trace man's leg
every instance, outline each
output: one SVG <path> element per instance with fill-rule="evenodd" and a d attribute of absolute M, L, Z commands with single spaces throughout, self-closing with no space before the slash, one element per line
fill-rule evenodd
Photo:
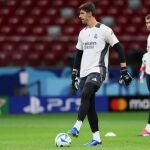
<path fill-rule="evenodd" d="M 146 126 L 142 132 L 143 133 L 137 134 L 140 136 L 150 136 L 150 111 L 149 109 L 149 113 L 148 120 Z M 150 94 L 150 75 L 146 74 L 146 79 L 147 87 L 149 91 Z"/>
<path fill-rule="evenodd" d="M 84 121 L 85 118 L 88 112 L 90 107 L 91 99 L 93 99 L 93 95 L 95 94 L 97 87 L 97 86 L 89 82 L 90 83 L 86 83 L 81 94 L 82 94 L 81 97 L 81 103 L 78 114 L 78 120 Z"/>
<path fill-rule="evenodd" d="M 97 113 L 95 109 L 95 93 L 94 93 L 92 98 L 91 101 L 89 110 L 87 115 L 88 117 L 88 119 L 90 126 L 93 136 L 93 139 L 86 144 L 84 145 L 87 146 L 95 146 L 101 144 L 102 144 L 100 137 L 98 123 L 98 118 Z"/>
<path fill-rule="evenodd" d="M 81 95 L 81 103 L 78 113 L 78 117 L 76 122 L 73 128 L 68 132 L 69 134 L 74 136 L 77 137 L 78 135 L 83 122 L 89 110 L 90 104 L 90 102 L 92 98 L 93 94 L 95 94 L 95 92 L 97 88 L 97 86 L 91 83 L 86 83 L 83 88 Z"/>

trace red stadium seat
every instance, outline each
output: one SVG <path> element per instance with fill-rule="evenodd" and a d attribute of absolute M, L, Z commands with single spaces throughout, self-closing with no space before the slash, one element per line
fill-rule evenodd
<path fill-rule="evenodd" d="M 19 51 L 23 51 L 21 52 L 28 53 L 31 49 L 32 51 L 31 47 L 31 44 L 27 42 L 22 42 L 24 43 L 20 43 L 16 44 L 16 50 Z"/>
<path fill-rule="evenodd" d="M 12 6 L 16 6 L 17 5 L 17 1 L 15 0 L 10 0 L 7 2 L 7 6 L 11 7 Z"/>
<path fill-rule="evenodd" d="M 13 24 L 14 25 L 19 23 L 19 18 L 15 16 L 12 16 L 8 21 L 9 24 Z"/>
<path fill-rule="evenodd" d="M 31 29 L 31 33 L 34 35 L 46 35 L 47 33 L 46 28 L 39 26 L 33 26 L 35 27 Z"/>
<path fill-rule="evenodd" d="M 46 66 L 51 66 L 56 64 L 58 60 L 57 61 L 53 53 L 49 51 L 45 51 L 43 54 L 43 61 Z"/>
<path fill-rule="evenodd" d="M 35 18 L 30 16 L 31 17 L 24 17 L 23 24 L 29 26 L 27 25 L 31 25 L 35 24 Z"/>
<path fill-rule="evenodd" d="M 8 66 L 9 64 L 10 63 L 8 57 L 9 59 L 8 53 L 3 51 L 0 51 L 0 66 Z"/>
<path fill-rule="evenodd" d="M 39 53 L 40 54 L 47 50 L 46 47 L 47 49 L 46 45 L 47 46 L 46 44 L 41 42 L 42 43 L 34 43 L 31 48 L 35 53 Z"/>
<path fill-rule="evenodd" d="M 32 0 L 24 0 L 26 1 L 21 1 L 21 6 L 23 6 L 27 7 L 33 5 L 31 4 L 35 2 Z"/>
<path fill-rule="evenodd" d="M 16 52 L 11 52 L 10 57 L 9 57 L 11 61 L 11 65 L 16 66 L 22 66 L 26 65 L 26 54 L 20 51 L 14 51 Z"/>
<path fill-rule="evenodd" d="M 0 35 L 10 35 L 11 34 L 13 30 L 12 30 L 11 26 L 7 25 L 5 25 L 1 27 L 0 30 Z"/>
<path fill-rule="evenodd" d="M 19 8 L 15 10 L 14 14 L 17 16 L 23 16 L 27 14 L 27 9 L 26 9 L 23 7 L 19 7 Z"/>
<path fill-rule="evenodd" d="M 10 52 L 14 50 L 14 44 L 9 42 L 8 43 L 4 43 L 0 45 L 0 49 L 1 51 Z"/>
<path fill-rule="evenodd" d="M 43 16 L 38 19 L 38 22 L 41 26 L 42 25 L 46 26 L 44 25 L 50 25 L 54 22 L 53 21 L 49 16 Z"/>
<path fill-rule="evenodd" d="M 42 55 L 38 53 L 36 53 L 33 51 L 29 52 L 28 51 L 27 57 L 28 58 L 26 58 L 29 66 L 31 66 L 36 67 L 41 65 L 43 63 L 41 63 L 43 60 Z"/>
<path fill-rule="evenodd" d="M 15 31 L 16 31 L 15 34 L 20 35 L 26 35 L 30 33 L 29 28 L 25 27 L 27 26 L 22 25 L 20 26 L 18 26 Z"/>

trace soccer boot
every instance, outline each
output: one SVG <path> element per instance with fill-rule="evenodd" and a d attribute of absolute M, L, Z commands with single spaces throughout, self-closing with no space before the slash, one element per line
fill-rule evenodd
<path fill-rule="evenodd" d="M 102 142 L 98 142 L 98 141 L 92 139 L 92 140 L 85 144 L 83 145 L 86 146 L 97 146 L 102 144 Z"/>
<path fill-rule="evenodd" d="M 68 131 L 68 134 L 75 137 L 78 137 L 79 133 L 80 132 L 76 129 L 78 128 L 73 127 L 72 129 Z"/>
<path fill-rule="evenodd" d="M 138 134 L 138 136 L 150 136 L 150 132 L 148 132 L 145 128 L 142 133 Z"/>

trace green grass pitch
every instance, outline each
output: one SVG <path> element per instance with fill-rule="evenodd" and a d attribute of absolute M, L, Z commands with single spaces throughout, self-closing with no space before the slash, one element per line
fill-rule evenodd
<path fill-rule="evenodd" d="M 0 116 L 0 150 L 56 150 L 60 149 L 77 150 L 97 149 L 106 150 L 150 150 L 150 137 L 138 137 L 137 135 L 145 126 L 148 116 L 148 112 L 130 112 L 126 113 L 99 113 L 99 125 L 103 144 L 101 146 L 93 147 L 84 147 L 83 144 L 87 142 L 91 139 L 91 134 L 89 126 L 86 119 L 81 129 L 80 134 L 78 138 L 72 138 L 72 142 L 71 147 L 63 148 L 57 148 L 54 143 L 55 136 L 61 132 L 67 132 L 71 128 L 74 123 L 76 119 L 76 114 L 59 114 L 37 115 L 16 115 Z M 116 133 L 117 137 L 105 137 L 106 132 L 112 132 Z"/>

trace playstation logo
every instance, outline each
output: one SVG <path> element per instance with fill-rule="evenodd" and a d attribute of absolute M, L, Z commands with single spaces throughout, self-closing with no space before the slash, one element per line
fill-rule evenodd
<path fill-rule="evenodd" d="M 41 106 L 40 101 L 37 97 L 32 97 L 34 96 L 30 97 L 30 104 L 29 105 L 24 107 L 23 110 L 25 113 L 38 114 L 44 112 L 44 108 L 45 107 Z"/>

